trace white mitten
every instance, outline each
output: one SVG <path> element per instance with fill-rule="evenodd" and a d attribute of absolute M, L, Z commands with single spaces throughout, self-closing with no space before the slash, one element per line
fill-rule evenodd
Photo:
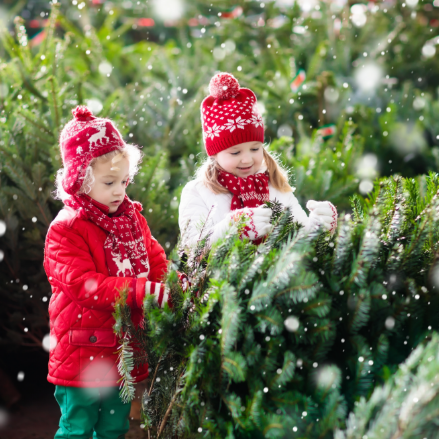
<path fill-rule="evenodd" d="M 272 210 L 262 205 L 256 208 L 245 208 L 237 210 L 231 212 L 232 221 L 239 225 L 241 220 L 245 226 L 241 231 L 241 236 L 247 237 L 251 240 L 256 240 L 264 237 L 271 231 L 273 226 L 271 225 L 270 221 L 272 214 Z"/>
<path fill-rule="evenodd" d="M 316 228 L 320 226 L 326 231 L 330 231 L 332 235 L 335 231 L 337 226 L 337 211 L 334 205 L 327 201 L 320 202 L 312 200 L 309 200 L 306 205 L 307 209 L 310 211 L 308 229 L 311 230 Z"/>
<path fill-rule="evenodd" d="M 215 225 L 215 227 L 210 239 L 213 242 L 223 237 L 228 233 L 233 232 L 238 233 L 238 226 L 245 224 L 240 236 L 248 237 L 251 240 L 256 240 L 263 237 L 271 231 L 272 227 L 270 220 L 272 214 L 272 210 L 262 205 L 256 208 L 245 208 L 231 211 L 222 221 Z"/>
<path fill-rule="evenodd" d="M 212 243 L 222 238 L 228 234 L 229 233 L 237 233 L 237 230 L 235 225 L 231 218 L 231 215 L 229 214 L 221 221 L 214 226 L 213 231 L 209 239 L 211 244 Z"/>

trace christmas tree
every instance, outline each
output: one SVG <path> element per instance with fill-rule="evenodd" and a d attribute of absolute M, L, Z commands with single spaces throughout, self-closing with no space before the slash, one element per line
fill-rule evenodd
<path fill-rule="evenodd" d="M 411 416 L 419 416 L 401 404 L 401 395 L 390 408 L 384 405 L 383 392 L 401 392 L 399 378 L 411 381 L 404 366 L 398 371 L 399 364 L 409 357 L 408 364 L 416 364 L 424 350 L 429 352 L 433 347 L 420 347 L 437 329 L 437 267 L 435 259 L 439 234 L 438 197 L 439 181 L 436 173 L 416 180 L 393 177 L 379 180 L 370 199 L 352 198 L 353 214 L 342 217 L 335 237 L 317 232 L 307 235 L 296 226 L 289 212 L 275 205 L 273 220 L 275 228 L 262 245 L 257 246 L 232 234 L 209 249 L 204 239 L 191 249 L 182 245 L 172 256 L 172 264 L 167 280 L 174 306 L 163 311 L 154 307 L 152 298 L 146 297 L 144 305 L 145 325 L 143 330 L 132 328 L 127 307 L 121 300 L 115 314 L 117 329 L 131 333 L 141 332 L 136 339 L 147 354 L 151 370 L 151 386 L 143 398 L 145 424 L 153 437 L 269 437 L 331 438 L 336 430 L 351 432 L 360 421 L 365 429 L 370 417 L 385 417 L 388 410 L 394 410 L 408 426 Z M 182 293 L 176 269 L 187 273 L 192 283 L 190 291 Z M 437 396 L 433 382 L 425 399 L 425 412 L 436 409 L 428 403 Z M 416 429 L 425 436 L 432 427 L 421 423 L 418 418 Z M 429 384 L 421 367 L 415 379 Z M 391 425 L 388 437 L 400 426 Z M 413 383 L 413 393 L 422 392 Z M 418 347 L 413 358 L 408 356 Z"/>

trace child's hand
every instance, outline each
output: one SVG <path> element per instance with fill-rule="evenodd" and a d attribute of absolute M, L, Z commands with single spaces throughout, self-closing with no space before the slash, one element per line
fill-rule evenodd
<path fill-rule="evenodd" d="M 327 201 L 320 202 L 312 200 L 309 200 L 306 205 L 307 209 L 310 211 L 309 220 L 310 221 L 309 228 L 312 229 L 316 227 L 321 226 L 325 231 L 329 231 L 333 234 L 336 229 L 337 225 L 337 211 L 334 205 Z"/>
<path fill-rule="evenodd" d="M 238 224 L 242 221 L 243 227 L 240 235 L 248 237 L 251 240 L 257 240 L 267 235 L 271 231 L 273 227 L 270 221 L 272 214 L 272 210 L 263 205 L 256 208 L 245 208 L 237 210 L 231 212 L 231 220 Z"/>
<path fill-rule="evenodd" d="M 223 237 L 228 233 L 239 233 L 243 236 L 245 236 L 252 240 L 256 240 L 263 237 L 269 233 L 273 227 L 270 222 L 272 214 L 272 210 L 263 205 L 256 208 L 245 208 L 231 211 L 225 218 L 216 225 L 214 231 L 210 237 L 210 241 L 213 242 Z"/>
<path fill-rule="evenodd" d="M 166 303 L 170 304 L 170 298 L 169 293 L 170 291 L 166 284 L 159 282 L 146 281 L 145 286 L 145 295 L 153 295 L 155 304 L 162 308 L 164 307 Z"/>

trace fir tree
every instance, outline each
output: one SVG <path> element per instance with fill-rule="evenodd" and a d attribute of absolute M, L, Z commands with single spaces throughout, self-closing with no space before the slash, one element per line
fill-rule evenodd
<path fill-rule="evenodd" d="M 428 277 L 438 246 L 438 182 L 436 174 L 413 181 L 398 177 L 380 180 L 370 200 L 356 199 L 356 216 L 346 215 L 340 222 L 336 236 L 316 233 L 305 235 L 302 230 L 291 226 L 291 216 L 287 210 L 280 215 L 276 205 L 275 230 L 260 247 L 231 235 L 209 249 L 204 245 L 175 252 L 167 281 L 174 303 L 173 309 L 157 310 L 150 299 L 145 301 L 145 326 L 143 347 L 152 360 L 154 373 L 144 407 L 146 424 L 152 435 L 187 437 L 285 437 L 332 438 L 336 429 L 342 431 L 357 400 L 368 401 L 426 337 L 428 330 L 437 330 L 435 283 L 429 283 Z M 182 294 L 174 269 L 186 272 L 192 282 L 191 291 Z M 416 195 L 422 186 L 429 188 L 422 199 Z"/>

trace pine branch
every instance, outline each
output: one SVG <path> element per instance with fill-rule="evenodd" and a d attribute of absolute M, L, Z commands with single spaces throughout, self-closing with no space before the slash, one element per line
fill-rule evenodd
<path fill-rule="evenodd" d="M 134 383 L 134 379 L 131 374 L 134 368 L 133 349 L 130 343 L 130 337 L 129 332 L 126 332 L 117 351 L 118 355 L 118 371 L 121 378 L 117 381 L 121 383 L 120 385 L 120 396 L 123 402 L 126 403 L 130 402 L 134 399 L 135 393 Z"/>

